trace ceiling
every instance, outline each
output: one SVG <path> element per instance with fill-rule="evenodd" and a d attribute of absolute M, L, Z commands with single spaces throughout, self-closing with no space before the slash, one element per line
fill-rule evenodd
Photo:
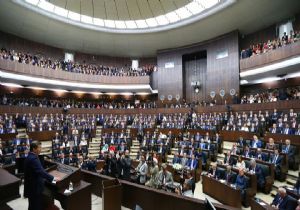
<path fill-rule="evenodd" d="M 168 13 L 189 3 L 191 0 L 49 0 L 50 3 L 74 12 L 85 15 L 97 18 L 115 20 L 134 20 L 151 18 L 157 16 Z"/>
<path fill-rule="evenodd" d="M 138 57 L 144 57 L 155 56 L 158 50 L 179 47 L 207 40 L 232 31 L 237 29 L 243 34 L 247 34 L 268 26 L 282 20 L 292 16 L 299 12 L 300 4 L 300 0 L 239 0 L 234 4 L 219 12 L 199 21 L 173 29 L 159 32 L 134 34 L 126 33 L 127 34 L 117 33 L 101 32 L 84 28 L 69 24 L 63 22 L 27 9 L 15 3 L 14 0 L 2 0 L 0 3 L 0 30 L 22 37 L 49 45 L 69 50 L 95 54 L 115 56 Z M 50 0 L 50 2 L 62 6 L 68 7 L 68 9 L 88 14 L 93 13 L 100 17 L 120 17 L 133 16 L 129 18 L 145 18 L 167 12 L 176 8 L 175 7 L 171 2 L 176 2 L 176 7 L 179 7 L 186 4 L 187 0 L 126 0 L 56 0 Z M 122 10 L 123 4 L 133 5 Z M 137 13 L 138 8 L 143 9 L 141 14 Z M 150 8 L 154 5 L 154 10 L 152 15 Z M 104 16 L 103 8 L 104 2 L 106 11 Z M 92 10 L 91 5 L 92 3 L 96 9 Z M 132 7 L 137 8 L 133 11 Z"/>

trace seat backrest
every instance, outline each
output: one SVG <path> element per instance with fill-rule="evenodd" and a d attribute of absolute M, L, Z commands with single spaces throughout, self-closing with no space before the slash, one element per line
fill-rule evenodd
<path fill-rule="evenodd" d="M 256 164 L 262 168 L 262 171 L 265 177 L 268 176 L 272 175 L 270 173 L 270 169 L 268 165 L 265 165 L 263 164 L 258 163 Z"/>

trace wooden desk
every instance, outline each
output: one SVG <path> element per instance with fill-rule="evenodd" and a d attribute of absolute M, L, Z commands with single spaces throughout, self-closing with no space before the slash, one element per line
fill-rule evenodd
<path fill-rule="evenodd" d="M 275 208 L 274 208 L 269 204 L 261 200 L 262 199 L 253 198 L 250 202 L 251 210 L 275 210 Z"/>
<path fill-rule="evenodd" d="M 20 179 L 11 174 L 7 171 L 1 168 L 0 169 L 0 209 L 6 209 L 7 207 L 6 203 L 10 201 L 20 197 L 19 188 L 20 183 Z"/>
<path fill-rule="evenodd" d="M 65 194 L 64 193 L 65 189 L 61 189 L 56 193 L 55 194 L 55 198 L 60 201 L 62 208 L 66 210 L 91 210 L 91 184 L 84 181 L 81 181 L 77 183 L 74 183 L 73 189 L 72 193 L 67 195 Z"/>
<path fill-rule="evenodd" d="M 140 205 L 144 210 L 167 210 L 165 209 L 172 210 L 206 210 L 205 204 L 203 200 L 191 198 L 179 195 L 161 190 L 151 188 L 123 180 L 119 180 L 122 186 L 122 206 L 132 209 L 134 209 L 136 204 Z M 92 193 L 102 197 L 102 191 L 103 187 L 101 183 L 104 180 L 113 180 L 114 178 L 98 174 L 84 170 L 82 170 L 82 176 L 84 180 L 92 184 Z M 238 208 L 228 206 L 219 204 L 214 204 L 217 210 L 238 210 Z"/>
<path fill-rule="evenodd" d="M 203 188 L 203 192 L 219 201 L 224 204 L 235 207 L 240 208 L 241 208 L 241 202 L 242 204 L 241 195 L 241 190 L 237 189 L 234 188 L 213 178 L 207 177 L 209 176 L 203 175 L 205 176 L 202 176 L 203 181 L 202 182 Z"/>

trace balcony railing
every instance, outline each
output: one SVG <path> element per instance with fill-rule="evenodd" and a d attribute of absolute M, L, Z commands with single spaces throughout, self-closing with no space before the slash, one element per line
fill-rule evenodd
<path fill-rule="evenodd" d="M 44 68 L 39 67 L 28 64 L 24 64 L 7 60 L 0 59 L 0 69 L 7 72 L 33 76 L 36 77 L 41 77 L 49 79 L 54 79 L 78 82 L 90 83 L 105 84 L 149 84 L 150 80 L 149 76 L 123 76 L 125 77 L 119 76 L 114 76 L 92 75 L 78 73 L 74 73 L 61 70 L 56 70 Z"/>
<path fill-rule="evenodd" d="M 255 67 L 258 67 L 284 60 L 300 55 L 300 41 L 287 45 L 275 50 L 272 50 L 266 53 L 258 55 L 253 55 L 252 57 L 240 60 L 240 71 L 243 72 L 251 69 Z"/>

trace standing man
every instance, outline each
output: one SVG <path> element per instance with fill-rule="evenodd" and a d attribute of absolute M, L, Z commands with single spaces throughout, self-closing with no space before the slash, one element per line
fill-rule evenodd
<path fill-rule="evenodd" d="M 45 179 L 50 182 L 56 180 L 53 176 L 47 173 L 43 168 L 39 159 L 38 155 L 40 154 L 41 150 L 41 144 L 35 141 L 31 143 L 30 147 L 30 151 L 24 163 L 24 197 L 28 198 L 29 204 L 28 210 L 42 210 L 42 194 L 44 187 L 44 179 Z"/>

